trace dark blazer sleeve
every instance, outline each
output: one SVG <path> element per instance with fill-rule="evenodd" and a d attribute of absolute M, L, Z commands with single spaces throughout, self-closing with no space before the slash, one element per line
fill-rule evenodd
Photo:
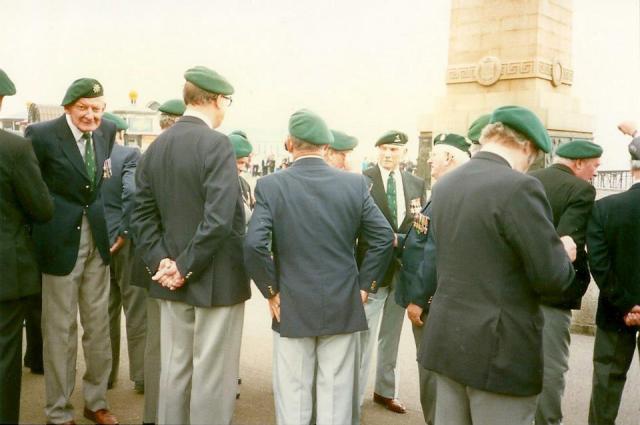
<path fill-rule="evenodd" d="M 529 281 L 534 291 L 543 296 L 559 296 L 570 284 L 575 274 L 573 267 L 553 224 L 551 210 L 541 183 L 533 177 L 528 176 L 513 186 L 510 198 L 503 213 L 506 238 L 518 253 Z"/>
<path fill-rule="evenodd" d="M 417 277 L 418 281 L 418 285 L 416 285 L 416 289 L 411 302 L 424 308 L 427 307 L 430 299 L 435 293 L 437 286 L 436 255 L 436 242 L 433 228 L 430 226 L 427 233 L 427 240 L 424 248 L 422 261 L 419 268 Z"/>
<path fill-rule="evenodd" d="M 135 188 L 135 174 L 138 161 L 140 157 L 140 153 L 138 149 L 132 149 L 124 160 L 121 179 L 122 179 L 122 218 L 119 230 L 118 235 L 126 238 L 130 238 L 130 228 L 131 216 L 134 208 Z"/>
<path fill-rule="evenodd" d="M 381 282 L 392 258 L 394 234 L 393 230 L 369 193 L 367 181 L 363 177 L 362 184 L 362 189 L 363 203 L 360 227 L 358 234 L 366 239 L 368 247 L 359 269 L 359 279 L 360 289 L 370 292 L 377 292 L 377 283 Z"/>
<path fill-rule="evenodd" d="M 13 182 L 17 197 L 25 213 L 34 221 L 41 222 L 45 222 L 51 219 L 53 215 L 53 203 L 46 185 L 42 178 L 40 169 L 30 141 L 25 139 L 24 143 L 19 144 L 19 149 L 15 158 L 15 165 L 13 173 Z"/>
<path fill-rule="evenodd" d="M 143 262 L 149 267 L 152 272 L 156 272 L 162 259 L 169 257 L 168 251 L 163 241 L 162 236 L 163 229 L 161 222 L 161 218 L 157 204 L 151 188 L 151 183 L 146 164 L 150 157 L 146 155 L 142 157 L 136 172 L 136 186 L 135 205 L 131 220 L 133 221 L 134 232 L 134 236 L 141 253 Z"/>
<path fill-rule="evenodd" d="M 605 298 L 621 312 L 628 312 L 636 305 L 635 301 L 625 289 L 625 287 L 618 282 L 610 260 L 610 252 L 605 230 L 604 226 L 607 219 L 605 209 L 601 207 L 598 201 L 593 207 L 591 217 L 588 224 L 587 239 L 587 243 L 591 273 L 600 290 L 600 295 Z"/>
<path fill-rule="evenodd" d="M 225 140 L 225 143 L 217 142 L 208 151 L 204 160 L 203 183 L 205 198 L 203 219 L 199 224 L 194 235 L 185 248 L 176 258 L 176 265 L 181 274 L 186 279 L 193 273 L 198 273 L 210 264 L 212 258 L 227 236 L 231 233 L 234 216 L 240 194 L 240 190 L 235 159 L 235 155 L 229 142 Z"/>
<path fill-rule="evenodd" d="M 586 231 L 587 225 L 596 194 L 595 188 L 590 185 L 583 186 L 572 195 L 558 223 L 557 230 L 559 236 L 570 235 L 580 250 L 585 244 L 586 240 Z"/>
<path fill-rule="evenodd" d="M 276 277 L 274 261 L 271 252 L 271 248 L 273 224 L 273 218 L 267 202 L 267 198 L 263 192 L 263 182 L 258 179 L 255 189 L 255 197 L 256 201 L 254 210 L 248 225 L 247 233 L 244 244 L 244 250 L 245 266 L 250 276 L 265 298 L 270 298 L 279 292 L 279 286 Z"/>

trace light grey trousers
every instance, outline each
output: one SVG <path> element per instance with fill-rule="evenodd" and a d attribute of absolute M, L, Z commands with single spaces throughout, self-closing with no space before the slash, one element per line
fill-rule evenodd
<path fill-rule="evenodd" d="M 427 425 L 434 425 L 435 410 L 436 394 L 437 390 L 436 377 L 434 373 L 422 367 L 417 361 L 416 364 L 418 369 L 419 383 L 420 399 L 424 420 Z M 421 318 L 424 324 L 419 327 L 412 324 L 412 328 L 417 353 L 419 352 L 423 334 L 428 318 L 427 314 L 424 311 Z"/>
<path fill-rule="evenodd" d="M 109 302 L 110 331 L 112 352 L 112 368 L 109 381 L 115 383 L 119 370 L 121 327 L 121 313 L 124 308 L 126 324 L 126 333 L 129 363 L 129 376 L 131 381 L 144 382 L 144 359 L 146 323 L 146 289 L 130 285 L 133 250 L 133 245 L 128 239 L 123 247 L 112 257 Z"/>
<path fill-rule="evenodd" d="M 74 419 L 73 405 L 69 402 L 75 386 L 78 335 L 77 330 L 78 310 L 83 331 L 82 340 L 86 369 L 83 379 L 83 394 L 85 407 L 93 411 L 108 408 L 106 399 L 107 383 L 111 367 L 111 351 L 109 333 L 108 303 L 109 299 L 109 268 L 103 262 L 96 248 L 87 218 L 83 216 L 77 260 L 70 274 L 65 276 L 58 276 L 43 274 L 42 297 L 43 356 L 45 376 L 46 402 L 45 412 L 48 422 L 61 423 Z"/>
<path fill-rule="evenodd" d="M 309 424 L 315 412 L 315 423 L 319 425 L 342 425 L 352 423 L 354 414 L 353 407 L 354 394 L 357 390 L 355 364 L 356 347 L 358 335 L 354 333 L 313 337 L 291 338 L 281 337 L 279 333 L 274 332 L 273 355 L 273 382 L 276 420 L 279 425 Z M 316 394 L 315 411 L 313 397 L 314 373 Z"/>
<path fill-rule="evenodd" d="M 517 397 L 492 393 L 472 388 L 457 382 L 443 375 L 435 373 L 437 385 L 437 395 L 436 402 L 435 423 L 439 425 L 529 425 L 533 423 L 536 407 L 537 395 L 525 397 Z"/>
<path fill-rule="evenodd" d="M 143 423 L 157 423 L 158 401 L 159 386 L 161 363 L 160 334 L 160 300 L 148 296 L 146 306 L 147 310 L 146 331 L 144 361 L 144 376 L 145 388 L 143 418 Z"/>
<path fill-rule="evenodd" d="M 557 308 L 541 305 L 541 309 L 544 316 L 543 341 L 544 370 L 542 391 L 538 398 L 535 420 L 535 425 L 561 425 L 563 417 L 562 412 L 562 399 L 565 387 L 565 375 L 569 368 L 570 327 L 571 321 L 571 310 Z"/>
<path fill-rule="evenodd" d="M 226 307 L 196 307 L 180 302 L 160 300 L 161 329 L 161 364 L 158 406 L 158 424 L 205 424 L 213 422 L 223 425 L 230 424 L 235 405 L 244 312 L 244 303 Z"/>
<path fill-rule="evenodd" d="M 378 394 L 388 398 L 398 398 L 398 386 L 396 370 L 398 351 L 405 310 L 395 302 L 395 290 L 388 287 L 382 287 L 374 294 L 370 294 L 367 302 L 364 307 L 369 329 L 359 333 L 361 352 L 361 361 L 359 381 L 359 395 L 360 405 L 362 405 L 367 384 L 372 355 L 377 343 L 377 354 L 376 377 L 374 391 Z"/>

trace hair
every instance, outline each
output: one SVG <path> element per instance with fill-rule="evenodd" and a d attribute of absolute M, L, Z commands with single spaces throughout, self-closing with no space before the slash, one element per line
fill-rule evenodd
<path fill-rule="evenodd" d="M 631 160 L 630 162 L 630 166 L 631 170 L 636 172 L 640 172 L 640 160 Z"/>
<path fill-rule="evenodd" d="M 216 100 L 219 95 L 215 93 L 209 92 L 200 88 L 191 82 L 187 81 L 184 86 L 183 93 L 183 99 L 186 105 L 203 105 L 211 102 Z"/>
<path fill-rule="evenodd" d="M 500 122 L 494 122 L 496 123 L 491 123 L 483 128 L 479 142 L 482 146 L 483 145 L 490 141 L 509 146 L 515 144 L 522 145 L 529 141 L 525 136 Z"/>
<path fill-rule="evenodd" d="M 300 152 L 320 152 L 323 145 L 316 145 L 306 141 L 297 138 L 293 136 L 290 136 L 293 145 L 293 149 Z"/>
<path fill-rule="evenodd" d="M 175 124 L 175 122 L 181 117 L 179 116 L 163 113 L 161 113 L 160 118 L 160 126 L 162 130 L 164 130 L 170 127 Z"/>

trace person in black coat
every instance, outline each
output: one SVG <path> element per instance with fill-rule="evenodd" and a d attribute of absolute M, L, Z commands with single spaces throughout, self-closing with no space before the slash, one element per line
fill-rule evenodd
<path fill-rule="evenodd" d="M 542 335 L 543 319 L 539 305 L 540 296 L 560 295 L 575 277 L 571 262 L 575 257 L 575 245 L 569 236 L 559 238 L 553 225 L 551 211 L 539 180 L 524 174 L 540 150 L 549 151 L 552 144 L 543 125 L 531 111 L 517 106 L 505 106 L 494 111 L 489 125 L 484 128 L 481 139 L 482 150 L 474 155 L 469 162 L 446 174 L 434 186 L 431 199 L 433 210 L 429 231 L 433 233 L 436 243 L 437 288 L 431 304 L 418 356 L 421 366 L 436 373 L 437 388 L 435 424 L 463 424 L 486 423 L 498 425 L 531 425 L 535 413 L 537 396 L 542 386 Z"/>
<path fill-rule="evenodd" d="M 404 238 L 415 216 L 426 202 L 426 188 L 424 180 L 405 171 L 400 171 L 399 166 L 402 159 L 406 154 L 407 135 L 392 129 L 379 138 L 376 144 L 378 151 L 378 164 L 364 171 L 363 175 L 368 178 L 372 197 L 394 231 L 396 240 L 395 254 L 379 286 L 379 291 L 369 299 L 365 307 L 369 330 L 361 334 L 362 361 L 359 382 L 359 397 L 362 404 L 374 348 L 377 342 L 377 354 L 376 377 L 373 401 L 396 413 L 406 413 L 406 407 L 397 397 L 398 392 L 396 374 L 396 366 L 398 350 L 402 327 L 404 311 L 395 301 L 395 289 Z M 368 240 L 364 237 L 358 239 L 357 252 L 359 262 L 368 249 Z"/>
<path fill-rule="evenodd" d="M 242 248 L 245 232 L 245 223 L 234 152 L 227 136 L 214 130 L 220 125 L 231 102 L 232 86 L 213 70 L 199 66 L 185 71 L 184 100 L 187 106 L 182 118 L 158 137 L 141 157 L 136 173 L 136 204 L 132 218 L 135 239 L 140 249 L 142 259 L 156 284 L 150 287 L 149 295 L 160 299 L 162 360 L 157 419 L 159 423 L 209 423 L 213 418 L 220 424 L 229 423 L 233 415 L 239 366 L 239 357 L 245 301 L 250 297 L 249 280 L 244 268 Z"/>
<path fill-rule="evenodd" d="M 310 423 L 313 413 L 317 423 L 350 424 L 359 413 L 354 412 L 354 397 L 357 392 L 357 332 L 368 329 L 363 306 L 369 294 L 376 291 L 391 256 L 393 233 L 369 193 L 367 182 L 362 176 L 332 168 L 323 159 L 327 147 L 333 138 L 324 121 L 310 110 L 299 110 L 290 117 L 287 150 L 292 152 L 295 160 L 289 168 L 258 180 L 255 191 L 256 205 L 249 227 L 245 244 L 245 264 L 256 285 L 269 303 L 274 333 L 274 390 L 277 424 Z M 358 270 L 354 253 L 355 241 L 359 234 L 369 240 L 369 248 Z M 312 401 L 313 387 L 317 388 L 315 409 Z"/>
<path fill-rule="evenodd" d="M 539 397 L 535 425 L 557 425 L 562 423 L 562 400 L 565 384 L 564 376 L 569 367 L 569 357 L 571 309 L 580 309 L 581 298 L 586 291 L 591 279 L 587 262 L 587 255 L 585 248 L 587 224 L 596 195 L 595 189 L 590 183 L 600 164 L 602 148 L 598 145 L 588 141 L 578 139 L 559 146 L 555 153 L 556 157 L 553 164 L 547 168 L 534 171 L 529 174 L 540 180 L 543 186 L 552 210 L 554 226 L 560 236 L 569 235 L 577 245 L 577 255 L 574 263 L 575 277 L 570 287 L 559 297 L 543 297 L 541 307 L 545 321 L 543 333 L 544 370 L 543 389 Z"/>
<path fill-rule="evenodd" d="M 46 186 L 42 178 L 30 141 L 0 129 L 0 224 L 0 271 L 0 352 L 0 424 L 15 424 L 19 422 L 21 383 L 22 325 L 24 320 L 27 299 L 41 292 L 41 279 L 29 230 L 30 224 L 35 221 L 44 223 L 53 216 L 53 204 Z M 0 69 L 0 107 L 5 96 L 10 96 L 16 93 L 14 84 L 4 71 Z"/>
<path fill-rule="evenodd" d="M 587 244 L 591 273 L 600 290 L 596 319 L 597 328 L 594 347 L 593 364 L 593 383 L 589 413 L 589 425 L 614 424 L 617 416 L 626 376 L 638 343 L 637 338 L 640 327 L 640 248 L 640 156 L 640 138 L 635 138 L 630 145 L 633 184 L 630 189 L 622 193 L 608 196 L 595 202 L 588 225 Z"/>
<path fill-rule="evenodd" d="M 114 141 L 116 129 L 115 124 L 101 119 L 105 106 L 102 86 L 96 79 L 82 78 L 72 82 L 62 101 L 66 113 L 57 119 L 29 125 L 25 133 L 32 141 L 43 177 L 54 199 L 54 217 L 45 223 L 33 225 L 33 234 L 37 255 L 43 276 L 43 298 L 42 311 L 45 381 L 47 397 L 45 411 L 48 422 L 62 423 L 74 420 L 74 414 L 70 399 L 75 383 L 75 362 L 77 354 L 77 320 L 78 310 L 84 332 L 82 340 L 87 369 L 83 378 L 84 416 L 90 420 L 102 423 L 117 423 L 117 419 L 109 412 L 106 397 L 107 384 L 111 363 L 108 321 L 109 273 L 109 242 L 101 194 L 102 180 L 110 177 L 109 158 Z"/>

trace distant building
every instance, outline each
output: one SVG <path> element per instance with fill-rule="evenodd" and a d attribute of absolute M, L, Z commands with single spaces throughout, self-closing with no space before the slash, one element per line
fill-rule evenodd
<path fill-rule="evenodd" d="M 128 146 L 138 146 L 143 152 L 150 145 L 161 132 L 159 121 L 159 114 L 157 111 L 135 105 L 129 105 L 127 108 L 113 109 L 112 113 L 121 117 L 128 123 L 129 127 L 125 136 L 125 144 Z"/>

